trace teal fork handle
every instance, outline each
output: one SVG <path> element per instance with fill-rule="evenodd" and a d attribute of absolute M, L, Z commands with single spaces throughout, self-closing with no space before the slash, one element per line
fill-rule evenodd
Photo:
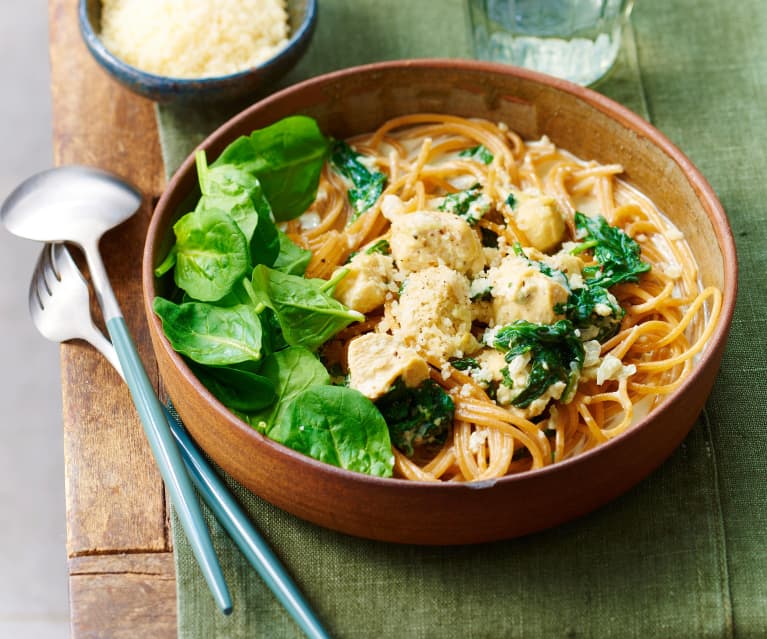
<path fill-rule="evenodd" d="M 175 509 L 203 574 L 220 609 L 226 614 L 230 614 L 232 610 L 231 598 L 193 487 L 172 434 L 162 406 L 148 378 L 140 359 L 134 342 L 127 328 L 124 318 L 120 315 L 107 320 L 106 325 L 119 359 L 120 365 L 142 423 L 151 448 Z"/>
<path fill-rule="evenodd" d="M 191 478 L 202 498 L 246 558 L 308 638 L 313 639 L 329 639 L 330 635 L 324 629 L 313 611 L 277 556 L 252 524 L 240 505 L 229 491 L 225 483 L 210 466 L 180 422 L 166 409 L 166 414 L 172 433 L 178 444 Z"/>

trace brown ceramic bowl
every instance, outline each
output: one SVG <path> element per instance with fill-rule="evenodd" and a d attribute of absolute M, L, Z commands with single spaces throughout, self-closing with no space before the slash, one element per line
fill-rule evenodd
<path fill-rule="evenodd" d="M 228 411 L 197 380 L 163 335 L 161 324 L 151 310 L 152 299 L 162 291 L 152 272 L 171 245 L 171 225 L 185 211 L 184 201 L 196 195 L 196 175 L 193 156 L 186 160 L 160 200 L 149 228 L 143 266 L 145 306 L 161 376 L 169 394 L 194 439 L 226 471 L 259 496 L 281 508 L 316 524 L 359 536 L 388 541 L 424 544 L 462 544 L 509 538 L 554 526 L 597 508 L 629 489 L 660 465 L 686 437 L 711 390 L 723 352 L 735 302 L 737 265 L 733 239 L 723 210 L 710 186 L 689 160 L 656 129 L 626 109 L 595 92 L 528 71 L 500 65 L 453 60 L 388 62 L 345 70 L 318 77 L 282 91 L 250 107 L 217 130 L 201 145 L 213 159 L 234 139 L 291 114 L 302 113 L 315 117 L 325 133 L 341 138 L 373 129 L 387 118 L 414 112 L 442 112 L 504 121 L 526 139 L 548 135 L 555 144 L 583 158 L 624 165 L 625 179 L 649 196 L 685 234 L 697 258 L 703 284 L 720 286 L 725 296 L 717 327 L 691 375 L 660 407 L 626 433 L 589 452 L 550 467 L 492 481 L 463 484 L 431 483 L 369 477 L 318 462 L 264 438 Z"/>

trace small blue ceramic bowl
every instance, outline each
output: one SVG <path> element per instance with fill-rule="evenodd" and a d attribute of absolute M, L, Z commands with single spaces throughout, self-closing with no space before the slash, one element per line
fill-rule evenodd
<path fill-rule="evenodd" d="M 317 17 L 317 0 L 287 0 L 287 8 L 290 22 L 291 36 L 287 44 L 273 57 L 257 66 L 233 74 L 201 78 L 177 78 L 157 75 L 143 71 L 126 63 L 111 53 L 104 45 L 100 37 L 102 0 L 79 0 L 79 24 L 86 46 L 99 64 L 118 81 L 132 91 L 158 102 L 226 101 L 251 95 L 275 82 L 289 71 L 306 51 L 314 31 Z"/>

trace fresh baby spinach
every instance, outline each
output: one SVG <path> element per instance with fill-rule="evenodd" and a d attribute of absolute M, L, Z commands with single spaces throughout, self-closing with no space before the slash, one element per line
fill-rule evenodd
<path fill-rule="evenodd" d="M 311 251 L 303 248 L 294 243 L 286 234 L 278 230 L 279 252 L 274 262 L 271 266 L 276 270 L 293 275 L 301 276 L 304 274 L 312 256 Z"/>
<path fill-rule="evenodd" d="M 260 265 L 254 269 L 251 283 L 246 287 L 254 302 L 265 306 L 275 313 L 286 342 L 293 346 L 303 346 L 311 350 L 316 349 L 353 321 L 364 321 L 364 315 L 348 308 L 331 296 L 339 278 L 346 274 L 342 271 L 338 277 L 328 281 L 320 279 L 309 279 L 285 273 Z"/>
<path fill-rule="evenodd" d="M 189 302 L 178 305 L 161 297 L 156 297 L 153 302 L 153 309 L 162 321 L 164 332 L 174 349 L 198 363 L 213 366 L 224 366 L 249 361 L 259 361 L 262 356 L 262 327 L 255 306 L 240 304 L 228 307 L 222 307 L 200 302 Z"/>
<path fill-rule="evenodd" d="M 378 171 L 368 169 L 359 159 L 363 156 L 355 151 L 344 141 L 336 141 L 333 146 L 331 154 L 331 162 L 336 171 L 350 181 L 354 186 L 348 190 L 348 198 L 354 210 L 353 220 L 373 206 L 383 191 L 386 181 L 386 175 Z"/>
<path fill-rule="evenodd" d="M 196 211 L 188 214 L 179 219 L 173 227 L 176 238 L 176 243 L 172 253 L 175 257 L 174 278 L 177 286 L 185 291 L 191 298 L 201 301 L 211 302 L 219 300 L 229 293 L 234 285 L 248 272 L 250 265 L 249 248 L 247 240 L 240 228 L 230 216 L 222 210 L 210 208 Z"/>
<path fill-rule="evenodd" d="M 196 164 L 199 182 L 202 194 L 195 211 L 211 209 L 226 211 L 238 225 L 248 241 L 252 264 L 262 263 L 272 265 L 280 250 L 280 243 L 277 229 L 272 218 L 271 208 L 264 194 L 258 178 L 236 166 L 225 164 L 214 167 L 208 167 L 204 150 L 199 150 L 196 155 Z"/>
<path fill-rule="evenodd" d="M 389 433 L 386 422 L 375 405 L 358 391 L 347 387 L 326 385 L 310 387 L 302 392 L 290 403 L 283 428 L 272 430 L 269 436 L 291 448 L 316 459 L 345 469 L 382 477 L 391 477 L 394 461 Z"/>
<path fill-rule="evenodd" d="M 326 385 L 330 383 L 330 377 L 326 369 L 315 354 L 303 347 L 289 347 L 266 356 L 259 373 L 271 382 L 275 392 L 275 402 L 263 410 L 248 416 L 249 423 L 256 429 L 272 438 L 272 429 L 277 436 L 282 432 L 287 408 L 295 397 L 305 390 L 314 386 Z"/>
<path fill-rule="evenodd" d="M 191 362 L 190 367 L 203 385 L 227 407 L 237 412 L 248 413 L 260 410 L 273 404 L 277 397 L 274 383 L 267 377 L 247 370 L 235 367 L 224 367 L 202 366 Z"/>
<path fill-rule="evenodd" d="M 303 278 L 313 254 L 292 242 L 274 223 L 297 217 L 313 202 L 330 144 L 312 119 L 296 115 L 235 141 L 209 166 L 204 151 L 195 154 L 201 196 L 194 210 L 180 218 L 174 227 L 176 242 L 155 273 L 158 278 L 172 271 L 178 290 L 172 294 L 173 301 L 157 296 L 152 304 L 172 347 L 186 358 L 197 377 L 223 404 L 263 434 L 311 456 L 345 468 L 387 477 L 392 473 L 393 457 L 386 423 L 374 405 L 355 390 L 333 387 L 327 370 L 314 351 L 351 322 L 364 320 L 364 315 L 346 307 L 331 296 L 336 285 L 347 273 L 343 269 L 330 281 Z M 384 179 L 369 172 L 370 184 L 354 184 L 358 207 L 371 205 L 380 194 Z M 371 246 L 371 251 L 389 252 L 386 244 Z"/>
<path fill-rule="evenodd" d="M 290 116 L 262 129 L 254 131 L 250 136 L 242 136 L 229 145 L 212 165 L 213 169 L 225 165 L 233 165 L 257 177 L 276 221 L 286 221 L 301 215 L 315 199 L 321 171 L 330 146 L 329 140 L 321 132 L 315 120 L 305 116 Z"/>

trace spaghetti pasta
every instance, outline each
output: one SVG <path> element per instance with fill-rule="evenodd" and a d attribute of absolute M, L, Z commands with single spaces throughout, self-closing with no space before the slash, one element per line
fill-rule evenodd
<path fill-rule="evenodd" d="M 621 166 L 582 161 L 547 140 L 525 141 L 503 124 L 438 114 L 414 114 L 391 119 L 373 132 L 348 141 L 367 168 L 386 177 L 383 191 L 362 214 L 347 197 L 353 185 L 329 163 L 324 166 L 316 201 L 302 218 L 286 223 L 285 230 L 293 241 L 313 251 L 306 275 L 328 279 L 339 268 L 349 268 L 351 280 L 338 287 L 336 294 L 343 303 L 366 314 L 366 321 L 343 330 L 322 351 L 327 363 L 349 372 L 348 344 L 370 332 L 390 335 L 404 349 L 413 350 L 429 364 L 430 376 L 454 401 L 454 417 L 440 446 L 415 443 L 412 454 L 395 449 L 395 475 L 419 481 L 465 481 L 493 478 L 540 468 L 572 457 L 620 435 L 683 382 L 713 331 L 722 303 L 719 289 L 700 286 L 696 262 L 681 232 L 643 195 L 620 180 Z M 569 326 L 577 340 L 573 353 L 584 353 L 570 376 L 547 386 L 528 403 L 520 401 L 520 389 L 531 384 L 531 351 L 515 355 L 498 347 L 498 332 L 517 321 L 552 330 Z M 583 241 L 583 224 L 600 217 L 640 248 L 644 265 L 629 276 L 607 283 L 607 269 L 595 254 L 596 242 Z M 600 301 L 592 305 L 590 320 L 577 326 L 566 311 L 591 283 L 599 282 Z M 391 254 L 371 251 L 383 241 Z M 320 219 L 317 225 L 303 224 L 306 215 Z M 406 300 L 433 287 L 433 294 Z M 468 369 L 454 365 L 469 357 Z"/>

